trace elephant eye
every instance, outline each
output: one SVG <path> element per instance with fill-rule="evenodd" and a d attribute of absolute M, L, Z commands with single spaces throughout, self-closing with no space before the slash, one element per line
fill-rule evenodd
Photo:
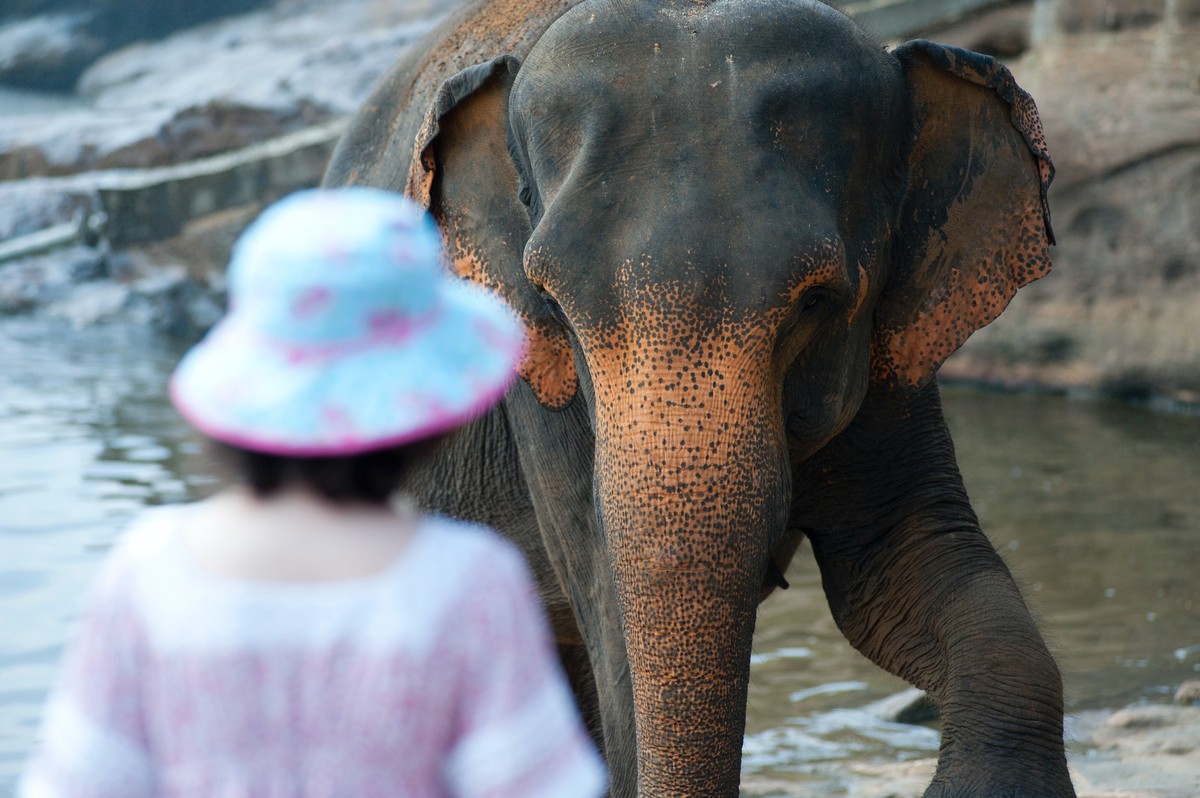
<path fill-rule="evenodd" d="M 813 287 L 806 291 L 799 299 L 781 326 L 779 333 L 779 346 L 784 347 L 797 331 L 803 329 L 812 331 L 828 315 L 827 311 L 835 306 L 835 292 L 825 287 Z"/>
<path fill-rule="evenodd" d="M 813 288 L 806 292 L 801 299 L 800 308 L 802 311 L 807 312 L 822 306 L 829 302 L 831 298 L 830 293 L 827 289 L 819 288 Z"/>
<path fill-rule="evenodd" d="M 566 317 L 561 307 L 551 294 L 543 286 L 537 286 L 537 290 L 545 306 L 554 318 L 562 324 L 567 325 Z"/>

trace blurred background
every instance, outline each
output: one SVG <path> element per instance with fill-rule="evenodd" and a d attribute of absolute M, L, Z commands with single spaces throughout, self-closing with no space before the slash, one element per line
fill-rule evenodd
<path fill-rule="evenodd" d="M 223 267 L 235 236 L 270 200 L 317 182 L 345 121 L 400 52 L 461 3 L 450 0 L 0 0 L 0 796 L 7 793 L 34 738 L 41 703 L 95 563 L 127 520 L 145 505 L 201 498 L 221 481 L 164 399 L 165 379 L 179 354 L 217 319 L 224 305 Z M 1002 58 L 1038 103 L 1058 173 L 1050 195 L 1058 243 L 1053 274 L 1022 291 L 1000 320 L 976 334 L 942 369 L 947 410 L 969 490 L 986 529 L 1019 578 L 1065 668 L 1075 777 L 1084 796 L 1193 796 L 1200 793 L 1200 686 L 1187 686 L 1200 677 L 1200 0 L 850 0 L 837 4 L 885 44 L 925 36 Z M 829 617 L 812 560 L 802 550 L 788 575 L 793 588 L 764 605 L 757 634 L 742 788 L 751 795 L 919 796 L 937 748 L 936 720 L 917 703 L 892 700 L 903 687 L 848 648 Z"/>

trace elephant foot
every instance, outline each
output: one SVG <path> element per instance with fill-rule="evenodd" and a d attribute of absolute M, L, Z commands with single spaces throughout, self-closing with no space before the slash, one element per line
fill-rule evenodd
<path fill-rule="evenodd" d="M 1023 765 L 1017 761 L 1010 765 L 1012 772 L 993 779 L 983 779 L 975 777 L 963 781 L 947 780 L 933 782 L 923 794 L 923 798 L 1076 798 L 1076 794 L 1068 776 L 1046 779 L 1031 779 L 1028 774 L 1022 774 Z"/>

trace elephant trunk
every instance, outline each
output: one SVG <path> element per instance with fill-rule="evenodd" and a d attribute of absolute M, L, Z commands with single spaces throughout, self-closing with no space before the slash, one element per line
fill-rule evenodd
<path fill-rule="evenodd" d="M 789 492 L 779 388 L 770 376 L 767 359 L 743 358 L 729 372 L 710 361 L 684 366 L 660 360 L 650 374 L 645 373 L 646 358 L 635 358 L 620 380 L 597 381 L 597 498 L 601 519 L 613 557 L 617 589 L 622 609 L 636 715 L 639 796 L 736 796 L 738 792 L 751 641 L 769 544 L 783 529 Z M 665 369 L 677 380 L 651 392 L 643 389 Z M 687 379 L 698 370 L 704 379 Z"/>

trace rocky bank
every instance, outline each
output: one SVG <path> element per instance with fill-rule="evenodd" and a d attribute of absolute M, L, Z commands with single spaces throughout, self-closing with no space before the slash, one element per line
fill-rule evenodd
<path fill-rule="evenodd" d="M 1039 0 L 1000 4 L 999 9 L 929 34 L 934 37 L 1004 56 L 1039 104 L 1058 171 L 1051 198 L 1058 243 L 1053 274 L 1023 291 L 999 320 L 973 337 L 943 368 L 943 378 L 1010 386 L 1101 393 L 1177 406 L 1200 406 L 1200 0 Z M 85 184 L 55 184 L 53 176 L 100 170 L 162 166 L 244 147 L 258 141 L 346 116 L 361 102 L 375 79 L 407 44 L 434 25 L 459 0 L 345 0 L 336 4 L 305 0 L 280 0 L 265 8 L 126 46 L 99 58 L 80 74 L 74 97 L 50 111 L 0 114 L 0 206 L 0 241 L 68 220 L 80 207 L 92 207 Z M 233 234 L 261 203 L 184 230 L 183 235 L 143 251 L 127 248 L 111 275 L 134 281 L 152 276 L 156 264 L 218 289 L 229 222 Z M 53 259 L 0 266 L 0 312 L 23 312 L 42 306 L 80 322 L 121 315 L 90 300 L 69 311 L 72 275 L 110 275 L 104 268 L 80 270 Z M 30 287 L 43 274 L 51 286 Z M 262 202 L 275 198 L 264 188 Z"/>

